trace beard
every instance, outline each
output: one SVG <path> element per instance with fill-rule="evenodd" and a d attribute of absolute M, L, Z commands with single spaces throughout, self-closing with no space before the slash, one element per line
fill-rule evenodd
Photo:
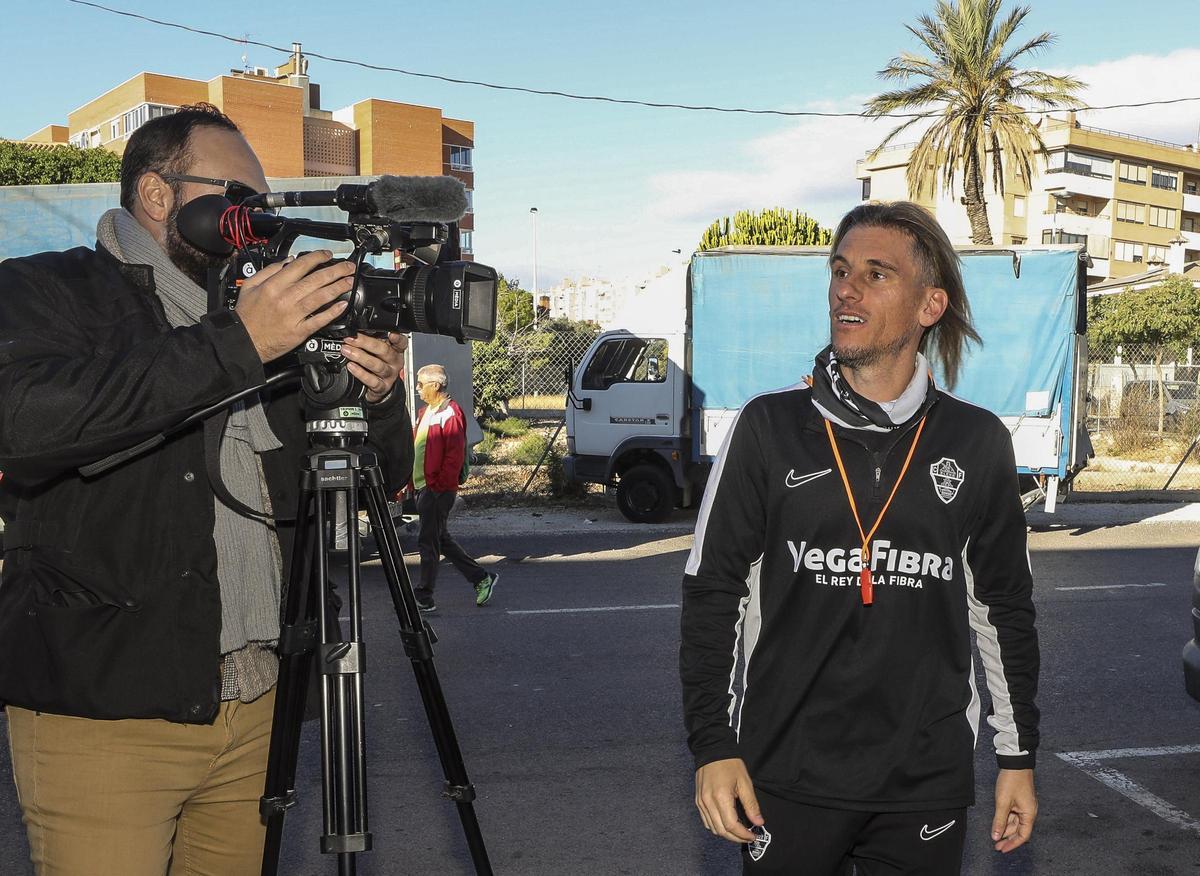
<path fill-rule="evenodd" d="M 917 328 L 888 342 L 872 346 L 840 347 L 835 343 L 832 347 L 832 351 L 840 366 L 855 369 L 870 367 L 902 353 L 915 337 L 919 337 L 923 329 Z"/>
<path fill-rule="evenodd" d="M 233 261 L 233 256 L 225 257 L 211 255 L 197 248 L 183 238 L 178 229 L 177 218 L 182 205 L 177 197 L 166 222 L 165 251 L 171 262 L 186 276 L 203 289 L 207 289 L 210 268 L 221 270 Z"/>

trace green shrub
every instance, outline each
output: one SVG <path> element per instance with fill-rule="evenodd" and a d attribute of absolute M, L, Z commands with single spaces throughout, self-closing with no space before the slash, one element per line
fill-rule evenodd
<path fill-rule="evenodd" d="M 518 417 L 509 417 L 502 420 L 492 421 L 485 424 L 485 428 L 496 435 L 504 437 L 515 437 L 528 433 L 530 428 L 528 422 Z"/>
<path fill-rule="evenodd" d="M 546 458 L 546 471 L 551 495 L 555 497 L 569 497 L 578 498 L 587 494 L 587 485 L 580 482 L 567 480 L 563 464 L 563 456 L 557 448 L 552 448 Z"/>
<path fill-rule="evenodd" d="M 492 461 L 495 455 L 498 442 L 498 438 L 495 433 L 485 430 L 481 441 L 474 445 L 472 452 L 474 455 L 474 464 L 486 464 Z"/>
<path fill-rule="evenodd" d="M 510 457 L 512 462 L 516 464 L 529 465 L 537 464 L 546 448 L 547 442 L 543 435 L 536 433 L 531 433 L 523 436 L 512 452 Z"/>

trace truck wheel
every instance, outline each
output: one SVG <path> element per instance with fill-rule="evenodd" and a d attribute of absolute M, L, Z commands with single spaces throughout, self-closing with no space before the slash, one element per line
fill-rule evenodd
<path fill-rule="evenodd" d="M 676 490 L 672 478 L 661 468 L 652 464 L 635 465 L 622 475 L 617 486 L 617 504 L 621 513 L 634 523 L 658 523 L 664 521 L 675 507 Z"/>

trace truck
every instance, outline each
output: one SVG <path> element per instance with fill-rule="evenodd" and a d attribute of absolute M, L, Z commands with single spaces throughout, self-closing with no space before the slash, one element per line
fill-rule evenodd
<path fill-rule="evenodd" d="M 653 289 L 654 318 L 627 317 L 626 326 L 600 333 L 568 376 L 564 476 L 574 482 L 602 484 L 615 491 L 617 506 L 630 521 L 660 523 L 677 507 L 690 507 L 700 499 L 709 472 L 741 406 L 755 394 L 795 384 L 811 372 L 816 354 L 828 344 L 828 247 L 725 247 L 694 254 L 686 268 L 670 272 Z M 967 349 L 953 393 L 998 415 L 1010 430 L 1025 507 L 1044 498 L 1049 513 L 1093 451 L 1084 426 L 1086 382 L 1086 254 L 1080 245 L 958 248 L 975 326 L 984 343 Z"/>

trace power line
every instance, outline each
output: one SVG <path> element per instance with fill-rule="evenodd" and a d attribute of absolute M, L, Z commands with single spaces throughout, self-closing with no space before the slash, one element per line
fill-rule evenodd
<path fill-rule="evenodd" d="M 583 101 L 694 111 L 791 117 L 850 118 L 885 118 L 916 119 L 937 117 L 940 112 L 870 114 L 863 112 L 790 111 L 784 110 L 685 104 L 580 94 L 555 90 L 538 89 L 444 76 L 326 55 L 306 50 L 305 55 L 334 63 L 456 84 L 513 92 Z M 288 54 L 293 50 L 268 43 L 202 29 L 113 8 L 87 0 L 67 0 L 72 3 L 165 27 L 216 38 L 241 45 L 252 45 Z M 1199 96 L 1093 106 L 1065 106 L 1055 108 L 1075 112 L 1148 107 L 1200 101 Z M 1021 110 L 1029 115 L 1045 113 L 1046 109 Z"/>

